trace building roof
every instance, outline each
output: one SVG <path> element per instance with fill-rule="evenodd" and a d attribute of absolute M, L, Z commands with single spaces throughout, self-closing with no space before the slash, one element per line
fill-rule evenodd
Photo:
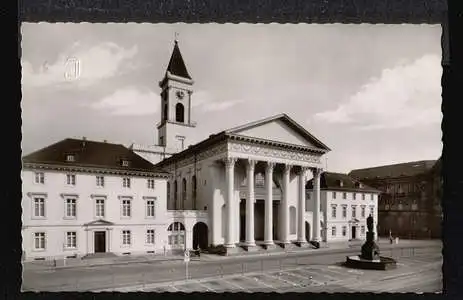
<path fill-rule="evenodd" d="M 184 61 L 179 48 L 178 43 L 179 42 L 175 41 L 174 47 L 168 66 L 166 71 L 170 72 L 173 75 L 189 79 L 192 79 L 188 72 Z"/>
<path fill-rule="evenodd" d="M 416 161 L 404 163 L 361 169 L 352 170 L 349 175 L 356 178 L 360 180 L 371 179 L 394 178 L 414 176 L 428 172 L 435 164 L 437 160 L 425 160 L 421 161 Z"/>
<path fill-rule="evenodd" d="M 76 139 L 68 138 L 41 149 L 23 157 L 23 162 L 25 165 L 29 164 L 52 165 L 76 167 L 102 168 L 107 169 L 156 173 L 160 175 L 166 174 L 148 161 L 138 155 L 131 150 L 120 144 L 116 144 L 104 142 L 92 141 L 84 139 Z M 67 161 L 67 155 L 74 155 L 74 161 Z M 121 161 L 127 161 L 129 166 L 123 166 Z"/>
<path fill-rule="evenodd" d="M 242 141 L 250 141 L 267 145 L 279 146 L 302 151 L 311 151 L 321 153 L 325 153 L 332 150 L 325 145 L 287 115 L 284 113 L 236 127 L 222 131 L 216 134 L 212 134 L 206 139 L 158 163 L 156 166 L 161 167 L 183 158 L 196 154 L 210 146 L 218 143 L 222 141 L 230 139 Z M 298 132 L 305 138 L 313 143 L 317 147 L 315 148 L 295 145 L 264 139 L 256 138 L 240 135 L 240 132 L 246 129 L 262 125 L 275 120 L 281 120 Z"/>
<path fill-rule="evenodd" d="M 342 173 L 327 172 L 323 172 L 320 176 L 320 189 L 329 190 L 353 191 L 364 192 L 373 192 L 380 193 L 380 191 L 366 185 L 362 183 L 346 174 Z M 313 178 L 306 183 L 306 189 L 313 190 Z"/>
<path fill-rule="evenodd" d="M 245 130 L 279 120 L 283 122 L 298 133 L 308 140 L 309 140 L 315 145 L 323 150 L 330 151 L 331 149 L 319 140 L 286 114 L 282 112 L 282 114 L 275 115 L 270 117 L 252 122 L 239 126 L 225 130 L 226 133 L 231 134 L 238 134 Z"/>

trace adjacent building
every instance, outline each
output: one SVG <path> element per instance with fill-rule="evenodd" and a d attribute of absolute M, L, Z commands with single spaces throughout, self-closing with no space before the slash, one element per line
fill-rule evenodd
<path fill-rule="evenodd" d="M 354 170 L 348 174 L 364 183 L 381 191 L 379 202 L 379 234 L 385 236 L 389 236 L 389 232 L 394 236 L 405 238 L 437 238 L 441 236 L 441 224 L 442 212 L 440 204 L 441 177 L 440 174 L 440 160 L 428 160 L 424 161 L 418 161 Z"/>
<path fill-rule="evenodd" d="M 322 216 L 321 225 L 321 235 L 324 242 L 333 242 L 366 239 L 366 220 L 369 215 L 373 216 L 375 232 L 378 222 L 378 198 L 380 191 L 368 186 L 357 180 L 345 174 L 329 172 L 323 172 L 320 177 L 320 199 L 321 203 L 320 207 Z M 313 207 L 315 194 L 314 187 L 314 180 L 312 179 L 306 184 L 307 198 L 307 207 Z"/>
<path fill-rule="evenodd" d="M 122 145 L 78 139 L 66 139 L 23 157 L 22 184 L 23 195 L 22 202 L 22 216 L 23 258 L 27 260 L 84 256 L 95 253 L 111 252 L 119 254 L 154 253 L 162 251 L 164 243 L 168 238 L 166 229 L 170 221 L 166 212 L 166 194 L 167 174 Z"/>

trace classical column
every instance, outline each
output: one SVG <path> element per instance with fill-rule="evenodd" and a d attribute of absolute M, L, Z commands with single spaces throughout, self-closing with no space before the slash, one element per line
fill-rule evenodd
<path fill-rule="evenodd" d="M 255 160 L 248 160 L 247 167 L 247 178 L 248 192 L 246 202 L 246 238 L 245 242 L 246 246 L 255 246 L 254 231 L 254 202 L 255 198 L 254 191 L 254 182 Z"/>
<path fill-rule="evenodd" d="M 320 187 L 320 181 L 321 169 L 315 168 L 316 169 L 312 169 L 313 175 L 313 196 L 314 200 L 313 215 L 313 241 L 320 242 Z"/>
<path fill-rule="evenodd" d="M 283 195 L 281 204 L 282 214 L 281 212 L 282 221 L 281 219 L 282 231 L 282 235 L 281 242 L 284 244 L 290 244 L 289 237 L 289 195 L 290 171 L 292 166 L 288 164 L 285 164 L 283 174 Z"/>
<path fill-rule="evenodd" d="M 234 197 L 234 170 L 236 158 L 227 158 L 224 160 L 225 164 L 225 170 L 226 192 L 226 211 L 227 217 L 226 224 L 225 245 L 223 246 L 231 248 L 236 246 L 233 241 L 233 217 L 234 207 L 233 203 Z"/>
<path fill-rule="evenodd" d="M 304 217 L 305 213 L 306 191 L 305 193 L 306 173 L 306 168 L 302 167 L 298 175 L 298 190 L 299 192 L 297 212 L 298 213 L 297 222 L 297 241 L 300 245 L 307 242 L 305 235 L 305 219 Z"/>
<path fill-rule="evenodd" d="M 265 173 L 266 199 L 265 197 L 265 217 L 264 240 L 264 245 L 270 245 L 274 244 L 273 239 L 273 171 L 275 164 L 272 162 L 267 162 Z"/>

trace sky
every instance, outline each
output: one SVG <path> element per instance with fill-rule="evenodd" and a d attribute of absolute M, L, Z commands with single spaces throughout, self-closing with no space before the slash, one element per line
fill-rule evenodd
<path fill-rule="evenodd" d="M 441 26 L 435 25 L 257 24 L 162 24 L 108 23 L 102 24 L 80 23 L 22 23 L 22 150 L 25 155 L 66 138 L 82 138 L 119 143 L 129 146 L 133 143 L 152 145 L 157 141 L 156 123 L 160 121 L 160 90 L 158 83 L 165 73 L 177 32 L 181 52 L 194 83 L 192 119 L 198 123 L 193 141 L 198 142 L 215 132 L 281 113 L 286 113 L 333 150 L 324 159 L 326 169 L 333 172 L 348 172 L 353 169 L 418 160 L 438 159 L 442 152 L 441 133 Z M 68 59 L 78 59 L 80 68 L 79 77 L 66 77 Z"/>

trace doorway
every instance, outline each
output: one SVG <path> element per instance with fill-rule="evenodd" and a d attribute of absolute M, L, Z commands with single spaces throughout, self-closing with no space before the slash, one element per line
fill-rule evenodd
<path fill-rule="evenodd" d="M 208 228 L 206 224 L 202 222 L 197 222 L 193 227 L 193 249 L 198 250 L 203 250 L 208 248 Z"/>
<path fill-rule="evenodd" d="M 102 253 L 106 252 L 106 232 L 104 231 L 95 231 L 94 234 L 94 247 L 95 253 Z"/>
<path fill-rule="evenodd" d="M 356 226 L 352 226 L 352 232 L 351 230 L 352 234 L 352 240 L 355 240 L 356 238 Z"/>

